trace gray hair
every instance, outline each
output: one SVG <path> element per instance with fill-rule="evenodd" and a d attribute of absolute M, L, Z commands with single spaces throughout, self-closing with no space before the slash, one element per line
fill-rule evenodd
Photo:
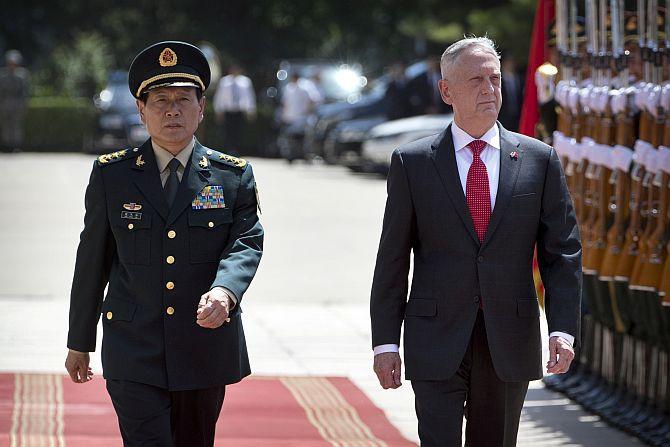
<path fill-rule="evenodd" d="M 456 63 L 460 55 L 467 50 L 476 47 L 484 51 L 491 53 L 500 59 L 500 56 L 493 41 L 486 36 L 482 37 L 470 36 L 472 37 L 465 37 L 449 46 L 444 52 L 441 57 L 440 64 L 441 74 L 443 78 L 446 78 L 447 71 Z"/>

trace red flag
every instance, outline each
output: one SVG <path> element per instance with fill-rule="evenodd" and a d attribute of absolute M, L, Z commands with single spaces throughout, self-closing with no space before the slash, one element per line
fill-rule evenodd
<path fill-rule="evenodd" d="M 548 60 L 547 35 L 546 35 L 549 25 L 555 16 L 555 7 L 554 0 L 539 0 L 535 16 L 528 61 L 525 85 L 525 92 L 519 128 L 519 132 L 532 137 L 535 132 L 535 126 L 539 118 L 539 111 L 537 99 L 537 92 L 535 82 L 535 71 L 542 64 Z"/>

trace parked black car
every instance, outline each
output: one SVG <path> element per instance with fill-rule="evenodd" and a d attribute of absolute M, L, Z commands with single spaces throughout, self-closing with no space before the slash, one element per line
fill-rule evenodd
<path fill-rule="evenodd" d="M 363 166 L 361 157 L 362 143 L 366 138 L 369 130 L 387 120 L 386 115 L 378 115 L 374 116 L 340 122 L 327 136 L 324 143 L 324 158 L 327 163 L 336 164 L 341 164 L 356 172 L 362 171 Z"/>
<path fill-rule="evenodd" d="M 109 76 L 108 83 L 102 91 L 94 97 L 94 104 L 97 110 L 96 129 L 90 151 L 96 153 L 103 153 L 141 145 L 149 136 L 140 119 L 135 100 L 128 88 L 128 73 L 123 71 L 114 71 Z"/>
<path fill-rule="evenodd" d="M 296 74 L 302 78 L 307 78 L 311 80 L 320 92 L 323 102 L 322 107 L 326 107 L 331 104 L 340 104 L 355 103 L 360 100 L 362 91 L 368 81 L 361 73 L 361 67 L 357 65 L 348 65 L 336 61 L 307 59 L 309 60 L 282 60 L 275 75 L 277 83 L 266 90 L 266 96 L 274 102 L 275 110 L 273 124 L 273 132 L 276 136 L 276 151 L 283 157 L 290 161 L 299 158 L 305 158 L 303 151 L 304 131 L 308 117 L 301 121 L 288 125 L 281 122 L 281 97 L 285 86 L 288 82 L 292 75 Z"/>
<path fill-rule="evenodd" d="M 351 120 L 385 115 L 387 107 L 385 94 L 388 84 L 388 79 L 385 75 L 371 83 L 369 91 L 355 104 L 342 103 L 320 106 L 308 120 L 305 130 L 304 145 L 302 150 L 306 158 L 313 157 L 325 157 L 325 143 L 331 131 L 342 122 Z M 424 60 L 408 66 L 404 72 L 408 80 L 414 79 L 426 72 L 426 64 Z"/>

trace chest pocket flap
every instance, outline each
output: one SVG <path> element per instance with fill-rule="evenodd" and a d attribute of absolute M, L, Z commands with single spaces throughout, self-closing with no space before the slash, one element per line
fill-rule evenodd
<path fill-rule="evenodd" d="M 188 218 L 189 226 L 193 227 L 214 228 L 224 224 L 230 223 L 233 221 L 232 210 L 228 209 L 216 209 L 212 210 L 192 210 L 188 214 Z"/>
<path fill-rule="evenodd" d="M 146 229 L 151 227 L 151 214 L 147 213 L 142 213 L 122 211 L 118 211 L 110 216 L 110 221 L 114 226 L 123 227 L 129 230 Z"/>
<path fill-rule="evenodd" d="M 137 308 L 136 304 L 113 298 L 107 297 L 103 303 L 102 308 L 102 319 L 109 322 L 118 321 L 132 321 Z"/>

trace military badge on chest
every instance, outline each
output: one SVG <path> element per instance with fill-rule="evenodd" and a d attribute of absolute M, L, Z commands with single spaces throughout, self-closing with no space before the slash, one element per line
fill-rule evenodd
<path fill-rule="evenodd" d="M 132 202 L 123 204 L 124 211 L 121 212 L 121 217 L 124 219 L 140 220 L 142 217 L 142 213 L 138 211 L 142 209 L 142 205 L 137 203 Z"/>
<path fill-rule="evenodd" d="M 223 187 L 219 185 L 211 185 L 205 187 L 200 191 L 192 202 L 192 209 L 218 209 L 225 208 L 225 204 Z"/>

